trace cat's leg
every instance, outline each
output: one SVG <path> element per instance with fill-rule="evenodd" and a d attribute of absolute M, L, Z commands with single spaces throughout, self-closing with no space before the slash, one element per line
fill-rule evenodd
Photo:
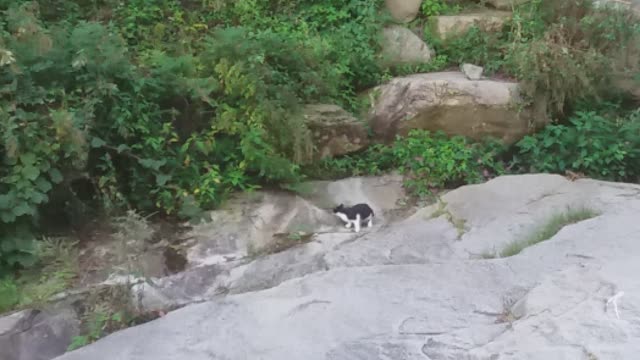
<path fill-rule="evenodd" d="M 368 223 L 368 228 L 371 228 L 373 225 L 373 216 L 372 214 L 369 218 Z"/>
<path fill-rule="evenodd" d="M 357 234 L 360 230 L 360 226 L 361 218 L 359 214 L 356 215 L 355 226 L 355 231 Z"/>
<path fill-rule="evenodd" d="M 348 220 L 347 221 L 345 225 L 345 226 L 347 229 L 351 228 L 352 222 Z"/>

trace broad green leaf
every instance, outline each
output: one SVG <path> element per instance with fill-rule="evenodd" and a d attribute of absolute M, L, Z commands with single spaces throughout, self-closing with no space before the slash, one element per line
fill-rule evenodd
<path fill-rule="evenodd" d="M 58 184 L 63 181 L 63 177 L 61 173 L 58 169 L 54 168 L 51 168 L 49 171 L 50 178 L 51 180 L 54 184 Z"/>
<path fill-rule="evenodd" d="M 21 172 L 24 177 L 31 181 L 35 181 L 38 177 L 40 174 L 40 170 L 36 167 L 32 165 L 28 165 L 24 167 L 23 168 Z"/>
<path fill-rule="evenodd" d="M 32 153 L 27 153 L 20 156 L 20 160 L 21 162 L 24 166 L 33 165 L 36 163 L 36 156 Z"/>
<path fill-rule="evenodd" d="M 23 201 L 13 208 L 12 211 L 15 216 L 18 217 L 32 213 L 32 209 L 27 203 Z"/>
<path fill-rule="evenodd" d="M 44 178 L 43 177 L 39 177 L 35 182 L 36 187 L 42 192 L 45 193 L 49 192 L 52 188 L 51 182 L 48 181 Z"/>
<path fill-rule="evenodd" d="M 162 174 L 158 174 L 157 176 L 156 174 L 156 181 L 157 185 L 162 187 L 163 186 L 171 179 L 171 175 Z"/>
<path fill-rule="evenodd" d="M 147 168 L 152 169 L 157 171 L 161 167 L 166 163 L 166 160 L 141 159 L 138 161 L 143 167 Z"/>
<path fill-rule="evenodd" d="M 12 196 L 8 194 L 1 194 L 0 197 L 0 209 L 10 209 L 12 201 Z"/>
<path fill-rule="evenodd" d="M 91 147 L 95 148 L 99 148 L 107 144 L 106 143 L 106 142 L 98 137 L 93 137 L 91 143 Z"/>
<path fill-rule="evenodd" d="M 0 210 L 0 220 L 5 223 L 12 223 L 15 221 L 16 217 L 12 211 L 8 209 L 9 210 L 5 211 Z"/>

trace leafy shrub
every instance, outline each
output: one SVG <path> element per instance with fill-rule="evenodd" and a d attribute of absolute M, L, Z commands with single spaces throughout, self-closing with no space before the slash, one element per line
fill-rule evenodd
<path fill-rule="evenodd" d="M 474 25 L 468 31 L 461 35 L 454 37 L 442 44 L 436 39 L 434 43 L 439 44 L 442 53 L 454 64 L 470 63 L 485 67 L 486 74 L 492 74 L 502 69 L 506 62 L 505 55 L 507 51 L 507 43 L 502 33 L 492 33 L 484 31 L 479 27 Z"/>
<path fill-rule="evenodd" d="M 379 175 L 395 167 L 395 160 L 392 147 L 379 144 L 375 144 L 358 153 L 335 158 L 326 158 L 316 163 L 303 167 L 303 173 L 307 176 L 316 179 L 333 179 L 342 178 L 353 176 Z"/>
<path fill-rule="evenodd" d="M 427 17 L 448 14 L 459 12 L 461 9 L 460 5 L 457 4 L 453 5 L 447 0 L 424 0 L 421 5 L 421 13 Z"/>
<path fill-rule="evenodd" d="M 0 314 L 10 310 L 14 306 L 19 302 L 19 296 L 18 289 L 16 284 L 11 277 L 0 278 Z"/>
<path fill-rule="evenodd" d="M 487 176 L 504 172 L 503 163 L 491 160 L 498 157 L 501 148 L 491 141 L 489 145 L 475 144 L 461 136 L 448 137 L 444 133 L 440 132 L 433 134 L 427 131 L 419 130 L 412 130 L 406 138 L 397 138 L 393 148 L 393 155 L 400 170 L 406 174 L 408 178 L 406 185 L 410 191 L 420 196 L 428 195 L 435 189 L 479 182 Z"/>
<path fill-rule="evenodd" d="M 562 114 L 566 106 L 586 97 L 596 97 L 610 90 L 607 86 L 613 72 L 614 57 L 633 41 L 640 28 L 632 12 L 610 7 L 595 7 L 592 0 L 565 1 L 535 0 L 521 8 L 519 15 L 512 20 L 509 38 L 510 46 L 507 61 L 509 69 L 523 84 L 524 93 L 537 101 L 545 101 L 552 112 Z"/>
<path fill-rule="evenodd" d="M 43 31 L 40 22 L 24 7 L 8 10 L 7 22 L 0 35 L 0 45 L 3 54 L 2 63 L 3 70 L 0 74 L 0 128 L 3 134 L 0 140 L 0 216 L 0 268 L 31 265 L 35 259 L 35 247 L 31 230 L 39 206 L 48 201 L 48 195 L 54 186 L 63 180 L 62 172 L 67 168 L 73 168 L 84 161 L 86 154 L 86 138 L 83 128 L 88 120 L 82 112 L 92 105 L 90 101 L 81 104 L 71 99 L 63 100 L 67 75 L 73 75 L 72 56 L 78 52 L 73 47 L 76 43 L 68 42 L 71 51 L 60 51 L 55 47 L 60 40 L 59 33 L 49 34 Z M 46 86 L 52 83 L 61 84 L 55 88 Z"/>
<path fill-rule="evenodd" d="M 567 170 L 583 173 L 588 176 L 607 180 L 636 181 L 640 176 L 640 112 L 636 111 L 626 119 L 609 120 L 593 112 L 577 112 L 569 121 L 571 125 L 549 125 L 541 132 L 535 135 L 526 137 L 517 144 L 518 151 L 517 162 L 523 172 L 540 172 L 563 173 Z"/>
<path fill-rule="evenodd" d="M 494 140 L 483 143 L 473 143 L 461 136 L 448 137 L 442 132 L 432 133 L 422 130 L 413 130 L 405 137 L 398 137 L 392 146 L 375 145 L 358 154 L 332 159 L 327 159 L 318 164 L 305 169 L 305 174 L 315 177 L 330 178 L 380 174 L 391 169 L 398 169 L 407 176 L 405 185 L 410 192 L 421 197 L 429 195 L 435 189 L 469 183 L 476 183 L 488 177 L 504 173 L 504 162 L 501 158 L 505 151 L 504 146 Z"/>

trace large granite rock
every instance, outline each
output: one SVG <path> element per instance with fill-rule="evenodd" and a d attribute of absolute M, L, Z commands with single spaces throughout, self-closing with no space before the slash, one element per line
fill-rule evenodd
<path fill-rule="evenodd" d="M 307 123 L 312 133 L 315 148 L 315 158 L 333 157 L 348 154 L 365 148 L 368 144 L 368 134 L 364 122 L 359 120 L 340 107 L 335 105 L 327 104 L 315 104 L 306 106 L 304 115 Z"/>
<path fill-rule="evenodd" d="M 410 30 L 401 26 L 394 25 L 383 29 L 383 36 L 382 51 L 383 63 L 386 66 L 413 65 L 428 63 L 434 55 L 434 51 L 416 35 Z"/>
<path fill-rule="evenodd" d="M 35 310 L 25 310 L 0 318 L 0 360 L 48 360 L 65 353 L 73 337 L 78 334 L 79 322 L 74 311 L 68 310 L 58 310 L 50 312 L 46 312 Z"/>
<path fill-rule="evenodd" d="M 506 20 L 511 17 L 511 13 L 506 11 L 497 11 L 483 10 L 454 15 L 447 15 L 437 16 L 432 19 L 430 24 L 432 32 L 441 39 L 445 40 L 459 36 L 464 34 L 474 25 L 486 32 L 497 32 L 501 30 Z"/>
<path fill-rule="evenodd" d="M 443 196 L 442 203 L 426 208 L 401 221 L 388 222 L 357 238 L 324 246 L 319 242 L 307 244 L 308 254 L 293 249 L 276 258 L 271 267 L 262 267 L 263 277 L 277 273 L 282 266 L 301 265 L 317 258 L 324 266 L 311 267 L 258 292 L 251 287 L 198 304 L 189 305 L 158 320 L 116 333 L 89 346 L 62 356 L 58 360 L 168 360 L 188 358 L 194 360 L 227 359 L 370 359 L 459 359 L 478 360 L 501 359 L 536 360 L 548 359 L 605 360 L 635 359 L 640 349 L 640 284 L 637 280 L 640 248 L 640 186 L 580 179 L 574 182 L 552 175 L 503 176 L 484 184 L 462 187 Z M 597 217 L 564 227 L 547 241 L 528 248 L 516 256 L 500 259 L 478 259 L 477 253 L 522 238 L 539 222 L 567 206 L 586 206 L 600 213 Z M 460 223 L 465 233 L 459 237 Z"/>
<path fill-rule="evenodd" d="M 390 13 L 395 20 L 399 22 L 406 23 L 411 21 L 415 19 L 419 12 L 423 0 L 385 0 L 385 4 Z"/>
<path fill-rule="evenodd" d="M 432 131 L 441 130 L 450 135 L 462 135 L 476 140 L 491 136 L 508 143 L 516 142 L 533 129 L 545 124 L 545 116 L 534 116 L 534 110 L 522 108 L 518 84 L 514 82 L 491 80 L 469 80 L 462 72 L 442 72 L 436 73 L 419 74 L 403 77 L 395 78 L 373 90 L 375 100 L 369 115 L 370 124 L 376 138 L 390 142 L 397 135 L 406 135 L 411 129 L 422 129 Z"/>
<path fill-rule="evenodd" d="M 496 9 L 503 10 L 511 10 L 515 7 L 526 3 L 531 0 L 487 0 L 486 3 L 491 6 L 495 7 Z"/>
<path fill-rule="evenodd" d="M 178 274 L 161 278 L 148 278 L 133 287 L 134 302 L 144 311 L 166 310 L 207 299 L 222 293 L 235 293 L 272 287 L 288 279 L 322 270 L 326 267 L 322 254 L 334 246 L 351 241 L 365 234 L 368 228 L 358 235 L 344 228 L 343 224 L 331 214 L 331 208 L 341 203 L 348 205 L 365 202 L 373 208 L 376 215 L 373 230 L 378 229 L 383 224 L 396 221 L 413 210 L 404 203 L 405 196 L 402 176 L 395 174 L 374 177 L 357 177 L 334 181 L 312 181 L 303 186 L 304 194 L 296 195 L 291 193 L 264 191 L 241 195 L 227 202 L 225 208 L 210 212 L 210 221 L 197 225 L 185 236 L 192 239 L 187 245 L 188 270 Z M 311 235 L 301 244 L 292 241 L 287 252 L 274 246 L 283 235 L 299 231 Z M 260 256 L 254 260 L 252 252 L 275 252 L 271 250 L 280 250 L 268 256 Z"/>
<path fill-rule="evenodd" d="M 249 256 L 251 252 L 270 248 L 276 240 L 273 235 L 301 232 L 309 234 L 333 234 L 337 232 L 352 233 L 345 229 L 342 222 L 333 215 L 331 209 L 341 203 L 352 205 L 361 202 L 367 202 L 376 213 L 377 223 L 392 215 L 393 211 L 403 207 L 401 200 L 405 197 L 402 176 L 395 174 L 377 177 L 359 177 L 333 181 L 319 181 L 309 182 L 302 185 L 300 194 L 281 191 L 256 191 L 252 193 L 240 194 L 226 202 L 223 208 L 210 212 L 208 221 L 195 226 L 185 237 L 190 239 L 187 244 L 187 261 L 190 268 L 206 265 L 222 264 Z"/>

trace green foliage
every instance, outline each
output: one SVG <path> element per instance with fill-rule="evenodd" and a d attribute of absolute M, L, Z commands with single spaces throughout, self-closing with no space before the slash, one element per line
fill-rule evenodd
<path fill-rule="evenodd" d="M 521 82 L 526 99 L 546 104 L 550 113 L 562 115 L 566 108 L 585 98 L 598 98 L 611 92 L 610 82 L 616 69 L 615 56 L 638 40 L 640 26 L 631 12 L 609 7 L 596 8 L 591 0 L 567 1 L 533 0 L 515 9 L 511 18 L 504 25 L 502 31 L 489 32 L 482 30 L 479 24 L 472 26 L 466 33 L 448 38 L 444 42 L 431 33 L 431 26 L 425 26 L 425 37 L 440 55 L 445 56 L 453 66 L 468 62 L 483 66 L 487 74 L 502 73 L 517 79 Z"/>
<path fill-rule="evenodd" d="M 479 27 L 474 25 L 466 32 L 460 36 L 454 37 L 443 46 L 444 52 L 449 60 L 455 64 L 471 63 L 483 66 L 485 70 L 485 74 L 490 75 L 496 73 L 504 67 L 506 62 L 507 43 L 501 33 L 492 33 L 484 31 Z"/>
<path fill-rule="evenodd" d="M 523 84 L 524 93 L 537 101 L 546 101 L 551 112 L 562 114 L 566 106 L 588 97 L 597 97 L 610 91 L 609 82 L 614 72 L 614 57 L 638 38 L 640 27 L 632 12 L 612 7 L 596 7 L 591 0 L 568 1 L 536 0 L 522 8 L 521 13 L 512 21 L 509 39 L 511 44 L 508 57 L 509 69 Z"/>
<path fill-rule="evenodd" d="M 590 177 L 609 180 L 630 181 L 636 181 L 640 176 L 640 112 L 636 111 L 626 118 L 611 120 L 592 112 L 577 112 L 569 121 L 570 125 L 550 125 L 538 134 L 526 137 L 517 144 L 518 152 L 517 162 L 523 171 L 530 172 L 542 172 L 563 173 L 567 170 L 581 172 Z"/>
<path fill-rule="evenodd" d="M 35 254 L 36 266 L 29 269 L 20 271 L 19 275 L 5 277 L 0 282 L 0 313 L 16 308 L 35 307 L 43 305 L 53 296 L 69 288 L 77 276 L 78 272 L 77 258 L 78 254 L 76 243 L 65 238 L 57 239 L 51 239 L 47 238 L 37 243 Z"/>
<path fill-rule="evenodd" d="M 428 17 L 440 15 L 447 15 L 459 12 L 461 9 L 460 5 L 457 4 L 453 5 L 447 0 L 424 0 L 421 5 L 421 12 L 423 15 Z"/>
<path fill-rule="evenodd" d="M 482 145 L 471 143 L 463 137 L 459 136 L 447 137 L 444 133 L 440 132 L 433 134 L 427 131 L 417 130 L 412 130 L 406 139 L 398 138 L 393 146 L 393 155 L 400 169 L 407 176 L 406 185 L 410 191 L 421 197 L 432 194 L 432 190 L 440 188 L 455 186 L 463 184 L 479 182 L 491 173 L 503 173 L 503 167 L 500 162 L 486 161 L 498 156 L 486 150 Z"/>
<path fill-rule="evenodd" d="M 106 211 L 130 207 L 188 218 L 198 217 L 201 209 L 217 206 L 233 190 L 250 190 L 266 183 L 295 183 L 299 176 L 298 164 L 310 158 L 313 149 L 302 113 L 303 103 L 333 100 L 353 110 L 360 105 L 354 96 L 358 90 L 378 83 L 382 73 L 377 56 L 381 20 L 378 16 L 380 3 L 373 0 L 334 1 L 327 3 L 271 1 L 204 2 L 185 7 L 177 0 L 141 0 L 112 3 L 73 4 L 51 0 L 40 3 L 21 1 L 3 5 L 6 12 L 0 27 L 1 99 L 0 190 L 0 269 L 30 266 L 36 259 L 33 231 L 38 227 L 38 210 L 54 192 L 70 192 L 71 184 L 78 178 L 89 179 Z"/>
<path fill-rule="evenodd" d="M 98 340 L 104 336 L 107 328 L 123 322 L 122 318 L 123 316 L 121 312 L 111 313 L 103 309 L 99 309 L 88 315 L 85 321 L 85 325 L 87 328 L 86 332 L 82 335 L 74 336 L 70 344 L 67 349 L 67 351 L 72 351 L 85 346 Z M 122 325 L 117 326 L 122 328 Z"/>
<path fill-rule="evenodd" d="M 47 238 L 38 242 L 37 261 L 38 266 L 22 272 L 15 282 L 19 285 L 20 299 L 19 307 L 31 307 L 43 305 L 53 296 L 71 287 L 78 274 L 78 251 L 75 242 L 65 238 L 51 239 Z"/>
<path fill-rule="evenodd" d="M 124 285 L 108 287 L 97 289 L 90 293 L 84 305 L 85 306 L 81 315 L 81 333 L 73 338 L 67 350 L 71 351 L 94 342 L 111 333 L 128 327 L 135 324 L 137 316 L 141 315 L 133 309 L 130 299 L 129 287 Z"/>
<path fill-rule="evenodd" d="M 639 28 L 627 13 L 613 10 L 595 11 L 588 0 L 565 2 L 537 0 L 518 8 L 502 32 L 488 34 L 475 27 L 460 37 L 442 42 L 432 39 L 438 55 L 429 65 L 384 68 L 379 57 L 383 2 L 377 0 L 319 1 L 252 0 L 187 2 L 178 0 L 84 1 L 41 0 L 0 1 L 0 125 L 0 273 L 32 265 L 38 258 L 34 234 L 38 231 L 39 209 L 58 193 L 74 193 L 73 182 L 83 178 L 96 192 L 89 195 L 107 211 L 131 208 L 185 218 L 197 218 L 203 209 L 217 206 L 232 192 L 273 184 L 292 187 L 300 180 L 300 166 L 314 153 L 301 106 L 315 102 L 336 103 L 356 113 L 363 105 L 356 95 L 390 77 L 418 72 L 438 71 L 466 61 L 484 66 L 487 73 L 506 73 L 524 81 L 524 96 L 547 102 L 556 113 L 589 96 L 601 95 L 612 69 L 610 55 L 623 48 Z M 391 146 L 373 146 L 362 153 L 305 167 L 305 173 L 320 177 L 373 174 L 399 167 L 409 175 L 409 188 L 424 196 L 431 188 L 475 181 L 502 171 L 501 149 L 468 143 L 465 139 L 415 132 Z M 572 130 L 553 128 L 559 135 L 546 135 L 545 145 L 523 143 L 521 158 L 542 169 L 562 169 L 570 164 L 592 172 L 600 165 L 599 176 L 622 178 L 637 176 L 638 168 L 621 162 L 637 161 L 637 153 L 624 143 L 606 153 L 592 145 L 572 145 L 581 153 L 596 154 L 585 160 L 563 154 L 563 160 L 543 160 L 530 154 L 559 145 L 548 139 L 572 142 Z M 602 123 L 589 120 L 604 143 L 614 134 L 630 137 L 634 145 L 633 124 L 612 129 Z M 427 17 L 461 10 L 448 1 L 424 0 L 421 11 Z"/>
<path fill-rule="evenodd" d="M 0 314 L 10 310 L 20 301 L 18 289 L 16 284 L 12 277 L 5 277 L 0 279 Z"/>
<path fill-rule="evenodd" d="M 0 128 L 3 134 L 0 140 L 0 216 L 0 269 L 32 265 L 35 259 L 35 246 L 31 228 L 39 206 L 48 201 L 48 196 L 54 185 L 63 181 L 62 170 L 73 167 L 84 160 L 85 146 L 82 115 L 78 113 L 91 104 L 63 102 L 65 77 L 74 71 L 71 65 L 66 69 L 64 63 L 71 64 L 73 54 L 79 50 L 73 37 L 65 39 L 70 48 L 68 52 L 57 51 L 53 49 L 57 34 L 50 35 L 42 31 L 40 22 L 24 7 L 8 11 L 7 22 L 1 34 L 0 45 L 3 55 L 3 70 L 0 74 Z M 60 83 L 58 88 L 47 87 L 51 82 Z M 51 104 L 62 104 L 54 109 Z"/>
<path fill-rule="evenodd" d="M 351 176 L 379 175 L 391 169 L 395 166 L 395 160 L 391 147 L 379 144 L 376 144 L 369 147 L 360 153 L 334 158 L 326 158 L 316 163 L 304 167 L 303 172 L 306 176 L 316 179 L 330 179 L 343 178 Z"/>
<path fill-rule="evenodd" d="M 504 174 L 504 163 L 500 158 L 506 149 L 497 142 L 473 143 L 461 136 L 449 137 L 440 132 L 434 134 L 421 130 L 413 130 L 405 137 L 398 137 L 392 146 L 376 145 L 359 154 L 332 159 L 326 159 L 319 164 L 306 169 L 305 173 L 313 177 L 321 177 L 330 178 L 351 176 L 376 175 L 392 169 L 399 169 L 406 177 L 406 186 L 409 191 L 420 197 L 431 195 L 434 189 L 479 182 L 487 177 Z"/>

